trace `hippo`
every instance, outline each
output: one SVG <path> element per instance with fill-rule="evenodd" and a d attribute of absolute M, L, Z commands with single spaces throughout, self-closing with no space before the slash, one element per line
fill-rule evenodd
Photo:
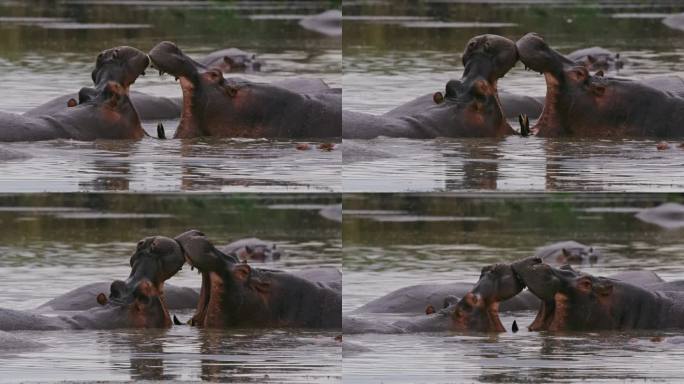
<path fill-rule="evenodd" d="M 191 138 L 201 136 L 268 138 L 333 138 L 341 136 L 341 94 L 334 93 L 302 94 L 272 85 L 256 83 L 237 78 L 224 79 L 223 74 L 220 70 L 208 68 L 185 55 L 173 42 L 160 42 L 148 54 L 155 68 L 179 78 L 183 96 L 183 104 L 180 122 L 175 134 L 175 138 Z"/>
<path fill-rule="evenodd" d="M 542 137 L 570 136 L 587 137 L 678 137 L 684 135 L 684 98 L 652 87 L 639 81 L 606 77 L 601 73 L 590 75 L 586 67 L 577 64 L 548 46 L 542 37 L 534 33 L 529 33 L 517 41 L 516 45 L 520 60 L 530 69 L 544 74 L 547 87 L 544 109 L 532 131 Z"/>
<path fill-rule="evenodd" d="M 451 331 L 464 332 L 506 332 L 498 316 L 499 303 L 514 297 L 524 289 L 524 285 L 514 272 L 510 265 L 502 264 L 497 264 L 482 268 L 480 279 L 458 302 L 433 313 L 429 313 L 425 316 L 412 317 L 395 321 L 388 324 L 371 320 L 361 319 L 345 316 L 343 323 L 343 329 L 345 333 L 395 333 Z"/>
<path fill-rule="evenodd" d="M 208 68 L 217 68 L 224 72 L 259 72 L 264 62 L 256 59 L 256 55 L 236 48 L 228 48 L 212 52 L 197 61 L 199 63 Z"/>
<path fill-rule="evenodd" d="M 540 257 L 545 263 L 553 265 L 576 264 L 592 264 L 596 263 L 601 255 L 600 252 L 593 247 L 587 246 L 574 241 L 564 241 L 551 244 L 537 249 L 535 253 L 535 257 Z"/>
<path fill-rule="evenodd" d="M 606 71 L 618 70 L 624 67 L 626 60 L 620 57 L 620 53 L 616 53 L 600 47 L 591 47 L 589 48 L 579 49 L 568 54 L 567 57 L 568 58 L 577 64 L 585 66 L 590 71 L 597 71 L 601 70 Z"/>
<path fill-rule="evenodd" d="M 268 243 L 256 238 L 246 238 L 244 239 L 240 239 L 220 248 L 220 252 L 227 254 L 234 254 L 240 261 L 251 262 L 270 262 L 278 260 L 281 258 L 281 252 L 276 249 L 276 244 L 272 243 Z"/>
<path fill-rule="evenodd" d="M 131 47 L 117 47 L 102 52 L 98 57 L 93 75 L 96 88 L 82 88 L 79 92 L 78 100 L 70 100 L 70 107 L 52 115 L 36 116 L 29 116 L 6 113 L 0 113 L 0 141 L 34 141 L 56 139 L 94 140 L 99 139 L 141 139 L 145 134 L 137 113 L 130 101 L 128 94 L 129 87 L 148 66 L 149 60 L 143 52 Z"/>
<path fill-rule="evenodd" d="M 257 328 L 272 327 L 327 328 L 332 329 L 341 327 L 341 292 L 320 283 L 314 283 L 306 279 L 282 271 L 252 268 L 249 264 L 242 262 L 234 255 L 227 255 L 216 249 L 202 232 L 195 230 L 190 230 L 174 238 L 181 246 L 187 262 L 202 274 L 202 286 L 197 311 L 189 322 L 192 325 L 208 328 L 237 328 L 242 327 Z"/>
<path fill-rule="evenodd" d="M 515 45 L 511 40 L 495 35 L 482 35 L 472 38 L 468 43 L 462 58 L 465 68 L 461 80 L 450 80 L 446 85 L 445 94 L 435 93 L 432 104 L 424 108 L 400 107 L 387 114 L 379 116 L 347 111 L 343 112 L 343 138 L 354 139 L 369 139 L 381 136 L 413 138 L 420 139 L 442 137 L 499 137 L 516 133 L 507 122 L 503 113 L 497 92 L 497 80 L 502 77 L 514 66 L 518 59 Z"/>
<path fill-rule="evenodd" d="M 636 285 L 623 281 L 578 272 L 568 265 L 556 268 L 544 263 L 536 256 L 527 259 L 513 263 L 512 268 L 529 290 L 539 297 L 542 303 L 535 319 L 528 329 L 532 331 L 584 331 L 646 329 L 684 329 L 684 291 L 662 291 Z"/>
<path fill-rule="evenodd" d="M 126 281 L 117 280 L 111 283 L 109 298 L 103 292 L 91 299 L 99 303 L 101 307 L 53 316 L 49 316 L 8 309 L 0 309 L 0 331 L 25 330 L 91 329 L 142 328 L 167 328 L 172 325 L 164 297 L 164 282 L 177 273 L 185 263 L 184 255 L 178 243 L 170 238 L 156 236 L 143 239 L 138 244 L 136 250 L 130 259 L 131 273 Z"/>
<path fill-rule="evenodd" d="M 448 283 L 436 284 L 421 284 L 401 288 L 369 302 L 353 311 L 354 314 L 386 313 L 403 314 L 415 314 L 424 313 L 426 308 L 430 306 L 434 308 L 443 308 L 457 302 L 468 292 L 472 289 L 474 283 Z M 499 306 L 499 312 L 508 312 L 526 310 L 537 310 L 540 303 L 539 299 L 529 291 L 523 291 L 518 295 L 502 301 Z M 654 286 L 664 282 L 655 272 L 644 270 L 618 272 L 609 276 L 614 279 L 624 280 L 642 286 Z"/>

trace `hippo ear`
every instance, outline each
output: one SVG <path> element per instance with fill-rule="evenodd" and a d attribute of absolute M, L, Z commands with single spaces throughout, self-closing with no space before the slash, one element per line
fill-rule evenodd
<path fill-rule="evenodd" d="M 444 97 L 442 93 L 438 91 L 433 94 L 433 100 L 435 104 L 440 104 L 444 101 Z"/>
<path fill-rule="evenodd" d="M 432 305 L 428 304 L 425 310 L 425 314 L 427 315 L 434 314 L 436 312 L 434 307 Z"/>
<path fill-rule="evenodd" d="M 223 61 L 230 66 L 234 66 L 235 62 L 232 58 L 228 56 L 224 56 Z"/>
<path fill-rule="evenodd" d="M 587 55 L 587 59 L 589 63 L 595 63 L 597 61 L 596 57 L 595 57 L 592 55 Z"/>
<path fill-rule="evenodd" d="M 239 281 L 245 282 L 248 281 L 251 274 L 251 267 L 247 264 L 242 263 L 244 264 L 238 264 L 233 267 L 232 272 L 234 277 Z"/>

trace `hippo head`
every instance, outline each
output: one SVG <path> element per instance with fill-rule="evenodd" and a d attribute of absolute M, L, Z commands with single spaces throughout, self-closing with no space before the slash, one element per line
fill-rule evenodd
<path fill-rule="evenodd" d="M 235 255 L 227 255 L 217 250 L 202 232 L 195 230 L 190 230 L 180 235 L 175 238 L 182 247 L 186 261 L 202 275 L 202 283 L 199 302 L 196 312 L 190 321 L 191 325 L 212 328 L 219 328 L 231 325 L 244 325 L 241 320 L 249 313 L 249 323 L 254 324 L 264 322 L 260 316 L 265 316 L 269 311 L 270 282 L 263 280 L 257 271 L 252 269 L 248 264 L 240 262 Z"/>
<path fill-rule="evenodd" d="M 138 139 L 145 136 L 138 114 L 129 98 L 129 87 L 145 70 L 149 63 L 149 59 L 143 52 L 131 47 L 117 47 L 102 52 L 98 56 L 92 75 L 95 86 L 82 88 L 78 94 L 78 101 L 73 99 L 69 100 L 67 109 L 61 112 L 58 121 L 65 122 L 65 129 L 75 131 L 73 136 L 85 139 L 101 138 L 106 139 Z"/>
<path fill-rule="evenodd" d="M 532 293 L 541 299 L 542 303 L 534 322 L 528 327 L 532 331 L 546 330 L 551 331 L 605 329 L 614 329 L 617 322 L 613 315 L 614 285 L 614 280 L 601 277 L 596 277 L 576 271 L 568 265 L 556 268 L 542 262 L 540 258 L 532 257 L 512 264 L 513 269 Z"/>
<path fill-rule="evenodd" d="M 188 138 L 206 135 L 210 135 L 211 123 L 219 120 L 221 124 L 231 124 L 230 118 L 218 120 L 217 116 L 229 116 L 231 111 L 235 107 L 239 108 L 244 95 L 238 93 L 243 84 L 239 80 L 225 80 L 221 69 L 202 65 L 186 55 L 173 43 L 166 41 L 156 45 L 149 53 L 153 66 L 163 73 L 168 73 L 179 79 L 183 97 L 183 105 L 181 113 L 181 119 L 175 135 L 176 138 Z"/>
<path fill-rule="evenodd" d="M 506 120 L 497 94 L 497 80 L 510 70 L 517 60 L 517 51 L 514 43 L 506 38 L 494 35 L 483 35 L 472 38 L 468 43 L 462 57 L 465 68 L 461 80 L 450 80 L 446 85 L 444 96 L 436 92 L 434 99 L 436 105 L 432 106 L 419 118 L 431 120 L 443 136 L 464 137 L 502 136 L 515 133 Z"/>
<path fill-rule="evenodd" d="M 603 77 L 603 71 L 591 75 L 586 66 L 571 60 L 548 46 L 542 37 L 534 33 L 529 33 L 518 40 L 516 44 L 520 60 L 530 69 L 544 75 L 547 89 L 544 108 L 540 117 L 532 131 L 541 136 L 555 136 L 576 134 L 581 131 L 582 136 L 603 136 L 610 135 L 610 129 L 623 126 L 632 112 L 637 109 L 644 99 L 632 96 L 636 93 L 656 92 L 642 85 L 639 90 L 634 90 L 634 81 Z"/>
<path fill-rule="evenodd" d="M 165 328 L 171 326 L 171 320 L 164 300 L 163 291 L 164 282 L 177 273 L 181 268 L 186 260 L 178 243 L 172 239 L 160 236 L 146 238 L 140 241 L 135 252 L 130 258 L 131 272 L 127 280 L 123 281 L 119 280 L 114 281 L 111 285 L 109 298 L 104 298 L 102 293 L 98 297 L 98 301 L 110 315 L 109 321 L 115 322 L 120 326 L 124 326 L 132 328 Z"/>
<path fill-rule="evenodd" d="M 452 316 L 452 326 L 454 330 L 461 331 L 496 332 L 506 332 L 500 320 L 498 314 L 499 303 L 518 294 L 525 286 L 512 269 L 510 265 L 504 264 L 496 264 L 483 268 L 479 279 L 474 288 L 463 297 L 457 304 Z"/>
<path fill-rule="evenodd" d="M 144 75 L 145 71 L 149 64 L 149 59 L 145 53 L 135 48 L 126 46 L 120 46 L 103 51 L 97 56 L 95 69 L 92 72 L 92 79 L 94 84 L 98 85 L 109 81 L 113 81 L 118 83 L 126 89 L 135 82 L 138 76 Z"/>

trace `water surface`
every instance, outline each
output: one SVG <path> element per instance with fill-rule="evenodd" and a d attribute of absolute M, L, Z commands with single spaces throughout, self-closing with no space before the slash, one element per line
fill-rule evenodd
<path fill-rule="evenodd" d="M 334 5 L 329 2 L 163 2 L 133 1 L 122 7 L 118 2 L 75 2 L 47 5 L 10 2 L 0 4 L 0 100 L 0 111 L 21 113 L 67 93 L 75 93 L 82 87 L 92 85 L 90 75 L 98 52 L 119 45 L 129 45 L 147 51 L 163 40 L 175 41 L 190 57 L 199 58 L 218 49 L 236 47 L 254 53 L 265 63 L 261 71 L 254 74 L 225 74 L 263 83 L 295 77 L 321 78 L 333 87 L 341 87 L 341 41 L 300 27 L 297 20 L 304 16 L 318 13 Z M 341 154 L 337 151 L 298 151 L 294 141 L 254 140 L 170 140 L 163 143 L 147 137 L 140 141 L 98 141 L 91 143 L 63 140 L 34 143 L 0 143 L 0 155 L 10 151 L 26 155 L 1 163 L 0 192 L 49 191 L 59 192 L 124 190 L 137 191 L 336 191 L 341 190 Z M 149 69 L 147 75 L 138 79 L 131 89 L 166 97 L 181 97 L 180 88 L 171 76 L 161 77 Z M 178 120 L 163 121 L 169 138 L 174 133 Z M 145 130 L 155 137 L 157 121 L 144 123 Z M 299 18 L 258 17 L 297 13 Z"/>
<path fill-rule="evenodd" d="M 665 75 L 684 75 L 684 51 L 679 43 L 684 32 L 666 27 L 661 20 L 668 15 L 684 11 L 680 3 L 672 2 L 638 4 L 624 1 L 578 4 L 571 2 L 465 2 L 426 2 L 416 6 L 384 2 L 360 3 L 345 3 L 343 54 L 344 109 L 380 114 L 424 94 L 443 91 L 448 79 L 460 78 L 463 68 L 460 55 L 468 40 L 474 36 L 488 33 L 501 35 L 516 40 L 528 32 L 539 32 L 552 47 L 564 53 L 593 46 L 600 46 L 619 53 L 628 60 L 624 68 L 610 75 L 639 79 Z M 677 146 L 682 140 L 671 140 L 669 151 L 656 150 L 657 140 L 605 140 L 521 138 L 512 137 L 502 140 L 443 139 L 426 141 L 404 139 L 346 140 L 353 148 L 344 154 L 344 190 L 350 192 L 497 190 L 561 191 L 566 190 L 633 191 L 679 191 L 682 187 L 680 166 L 684 161 L 684 152 Z M 518 64 L 499 83 L 499 88 L 514 93 L 533 96 L 544 96 L 546 88 L 543 77 Z M 371 157 L 357 155 L 369 151 L 387 152 Z M 513 127 L 518 129 L 518 121 L 510 121 Z"/>
<path fill-rule="evenodd" d="M 0 307 L 28 310 L 70 290 L 89 283 L 126 278 L 130 272 L 129 260 L 139 239 L 155 235 L 174 236 L 193 227 L 204 232 L 219 246 L 243 237 L 257 237 L 276 244 L 284 253 L 283 258 L 267 267 L 288 270 L 325 266 L 341 268 L 340 223 L 322 217 L 319 210 L 340 203 L 339 195 L 208 195 L 50 194 L 0 195 L 0 255 L 0 282 Z M 0 382 L 83 380 L 87 381 L 146 379 L 150 380 L 223 381 L 230 379 L 245 382 L 341 382 L 341 346 L 334 338 L 340 332 L 307 330 L 251 329 L 212 331 L 186 326 L 176 326 L 168 330 L 58 331 L 35 332 L 27 331 L 12 333 L 26 339 L 45 344 L 45 348 L 10 350 L 0 347 Z M 168 283 L 195 288 L 201 286 L 201 276 L 185 267 Z M 170 311 L 184 322 L 192 316 L 193 310 Z"/>
<path fill-rule="evenodd" d="M 668 230 L 639 220 L 634 216 L 641 210 L 669 201 L 682 201 L 679 195 L 587 194 L 547 195 L 542 194 L 394 195 L 350 195 L 344 197 L 345 214 L 343 227 L 344 293 L 344 313 L 396 289 L 422 283 L 475 282 L 483 266 L 499 262 L 509 262 L 532 255 L 537 247 L 560 241 L 573 240 L 596 247 L 604 254 L 595 265 L 579 267 L 582 271 L 602 275 L 636 269 L 653 270 L 666 280 L 684 279 L 684 229 Z M 345 352 L 343 367 L 345 381 L 358 383 L 395 382 L 575 382 L 585 380 L 593 382 L 616 382 L 654 380 L 677 381 L 681 375 L 677 366 L 684 353 L 684 332 L 610 332 L 553 334 L 526 331 L 534 318 L 534 312 L 515 312 L 501 315 L 502 322 L 508 330 L 515 319 L 521 329 L 519 333 L 489 334 L 430 333 L 399 335 L 345 335 L 345 341 L 369 348 L 367 352 Z M 388 321 L 397 319 L 396 315 L 366 315 Z"/>

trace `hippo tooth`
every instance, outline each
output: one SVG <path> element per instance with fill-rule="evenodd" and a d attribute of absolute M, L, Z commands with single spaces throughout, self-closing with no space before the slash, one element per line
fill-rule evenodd
<path fill-rule="evenodd" d="M 179 79 L 179 77 L 175 77 L 175 81 L 178 81 Z"/>
<path fill-rule="evenodd" d="M 191 266 L 191 271 L 194 271 L 194 266 Z"/>
<path fill-rule="evenodd" d="M 162 76 L 163 74 L 163 73 L 160 69 L 159 71 L 159 76 Z"/>

